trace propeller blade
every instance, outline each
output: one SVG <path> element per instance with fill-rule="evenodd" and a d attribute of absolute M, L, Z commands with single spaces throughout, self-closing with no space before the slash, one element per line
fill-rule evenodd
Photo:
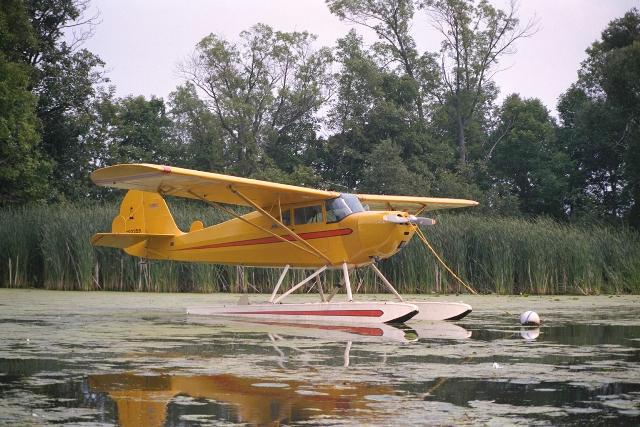
<path fill-rule="evenodd" d="M 412 224 L 427 226 L 435 225 L 437 221 L 434 219 L 423 217 L 418 217 L 411 215 L 410 214 L 409 219 Z"/>
<path fill-rule="evenodd" d="M 398 224 L 405 224 L 409 223 L 419 225 L 427 226 L 436 224 L 436 220 L 434 219 L 422 217 L 417 217 L 413 215 L 410 215 L 407 217 L 389 214 L 384 216 L 383 221 Z"/>
<path fill-rule="evenodd" d="M 388 214 L 383 217 L 383 221 L 398 224 L 405 224 L 410 222 L 410 219 L 402 216 Z"/>

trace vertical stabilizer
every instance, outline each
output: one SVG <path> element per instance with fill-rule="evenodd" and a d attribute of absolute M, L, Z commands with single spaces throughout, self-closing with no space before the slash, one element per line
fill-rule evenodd
<path fill-rule="evenodd" d="M 121 203 L 119 215 L 115 217 L 112 223 L 112 233 L 172 234 L 181 234 L 173 218 L 163 197 L 158 193 L 135 190 L 129 190 Z"/>
<path fill-rule="evenodd" d="M 173 238 L 183 233 L 177 227 L 165 201 L 160 194 L 153 192 L 147 192 L 136 190 L 129 190 L 121 204 L 119 214 L 113 219 L 111 233 L 98 233 L 92 236 L 91 242 L 95 246 L 103 246 L 121 248 L 128 254 L 140 257 L 158 259 L 170 259 L 168 249 L 172 243 Z"/>

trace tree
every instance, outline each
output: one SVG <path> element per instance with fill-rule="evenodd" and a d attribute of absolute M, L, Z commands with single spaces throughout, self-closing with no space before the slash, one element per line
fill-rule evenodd
<path fill-rule="evenodd" d="M 330 129 L 336 132 L 327 139 L 322 155 L 323 159 L 320 168 L 327 181 L 351 191 L 356 188 L 361 177 L 367 154 L 376 141 L 371 141 L 365 134 L 365 129 L 369 123 L 371 111 L 382 96 L 380 89 L 382 74 L 371 55 L 362 47 L 362 39 L 352 30 L 343 38 L 338 40 L 335 52 L 335 57 L 341 68 L 336 77 L 336 95 L 333 99 L 329 110 L 327 123 Z"/>
<path fill-rule="evenodd" d="M 40 122 L 40 131 L 43 150 L 54 165 L 51 180 L 53 186 L 52 197 L 83 198 L 89 183 L 86 151 L 82 144 L 90 127 L 92 119 L 91 110 L 96 84 L 105 81 L 100 71 L 103 62 L 95 55 L 85 49 L 79 49 L 81 43 L 90 33 L 91 26 L 95 17 L 86 19 L 82 16 L 88 5 L 88 0 L 29 0 L 24 2 L 33 31 L 34 42 L 20 50 L 21 60 L 32 67 L 33 71 L 29 87 L 32 93 L 37 96 L 37 115 Z M 71 42 L 65 41 L 65 31 L 72 31 L 75 37 Z M 83 31 L 88 26 L 89 30 Z"/>
<path fill-rule="evenodd" d="M 327 181 L 346 188 L 350 191 L 360 190 L 367 165 L 371 161 L 370 157 L 380 144 L 387 140 L 387 148 L 393 147 L 393 152 L 398 151 L 405 168 L 412 173 L 429 174 L 424 163 L 430 159 L 424 154 L 429 144 L 429 134 L 424 131 L 424 125 L 415 118 L 415 100 L 419 92 L 419 88 L 415 81 L 405 74 L 399 74 L 386 70 L 377 64 L 372 53 L 362 46 L 362 39 L 352 30 L 347 36 L 339 40 L 336 52 L 336 57 L 341 67 L 336 79 L 336 96 L 328 113 L 328 124 L 336 133 L 328 138 L 322 156 L 321 170 Z"/>
<path fill-rule="evenodd" d="M 567 160 L 557 143 L 554 125 L 548 111 L 538 99 L 522 99 L 515 94 L 506 98 L 501 109 L 500 122 L 496 132 L 502 134 L 502 140 L 496 148 L 490 161 L 494 184 L 517 198 L 521 213 L 531 215 L 545 214 L 559 218 L 564 217 L 566 190 L 565 167 Z"/>
<path fill-rule="evenodd" d="M 225 167 L 224 156 L 224 147 L 221 129 L 215 116 L 198 96 L 196 89 L 192 84 L 188 83 L 178 87 L 169 95 L 169 116 L 173 123 L 172 128 L 172 137 L 175 141 L 180 152 L 180 160 L 185 167 L 201 170 L 219 172 L 223 172 Z"/>
<path fill-rule="evenodd" d="M 123 163 L 174 163 L 178 155 L 178 148 L 171 137 L 172 123 L 166 112 L 166 107 L 163 100 L 152 96 L 149 100 L 142 96 L 130 96 L 120 99 L 113 99 L 111 94 L 105 94 L 97 104 L 95 126 L 92 134 L 95 139 L 93 146 L 102 145 L 99 164 L 104 165 Z"/>
<path fill-rule="evenodd" d="M 93 70 L 103 65 L 102 61 L 91 53 L 85 50 L 73 53 L 69 52 L 63 47 L 58 56 L 40 64 L 39 75 L 41 79 L 34 90 L 38 97 L 38 116 L 42 125 L 41 132 L 44 150 L 54 163 L 52 180 L 58 192 L 57 196 L 74 199 L 83 198 L 86 194 L 85 189 L 90 185 L 89 176 L 90 169 L 88 151 L 84 144 L 93 120 L 92 105 L 96 95 L 95 86 L 102 78 Z"/>
<path fill-rule="evenodd" d="M 19 204 L 34 200 L 47 198 L 49 190 L 47 179 L 52 167 L 41 151 L 41 140 L 38 133 L 39 123 L 36 113 L 37 98 L 30 92 L 31 81 L 34 70 L 30 65 L 22 61 L 22 53 L 33 45 L 35 41 L 24 4 L 17 0 L 4 1 L 0 13 L 0 206 Z"/>
<path fill-rule="evenodd" d="M 426 114 L 424 110 L 425 97 L 431 94 L 436 77 L 434 57 L 426 52 L 423 56 L 419 54 L 414 40 L 410 33 L 410 29 L 415 9 L 414 0 L 326 0 L 330 11 L 342 19 L 365 27 L 374 31 L 380 40 L 374 45 L 374 49 L 385 63 L 393 62 L 398 64 L 402 73 L 404 74 L 416 84 L 419 90 L 414 99 L 420 123 L 425 124 Z"/>
<path fill-rule="evenodd" d="M 401 151 L 399 147 L 389 140 L 384 140 L 377 145 L 366 158 L 365 166 L 363 170 L 362 181 L 359 187 L 359 191 L 366 193 L 381 194 L 390 194 L 409 195 L 422 194 L 425 190 L 422 179 L 417 174 L 410 172 L 401 157 Z"/>
<path fill-rule="evenodd" d="M 558 105 L 559 114 L 562 126 L 559 132 L 559 137 L 572 164 L 569 174 L 571 191 L 570 206 L 572 216 L 618 217 L 627 211 L 629 202 L 625 189 L 626 185 L 623 173 L 623 165 L 626 149 L 622 136 L 626 121 L 624 115 L 604 99 L 592 98 L 581 88 L 574 86 L 563 94 Z"/>
<path fill-rule="evenodd" d="M 487 100 L 487 96 L 492 93 L 491 79 L 501 58 L 514 51 L 514 44 L 518 39 L 532 35 L 535 31 L 535 21 L 529 21 L 525 26 L 520 26 L 516 13 L 516 2 L 512 0 L 507 11 L 496 9 L 485 0 L 481 0 L 477 3 L 473 0 L 423 0 L 420 5 L 428 14 L 434 26 L 443 37 L 440 50 L 441 66 L 442 94 L 438 97 L 442 104 L 449 106 L 454 123 L 459 162 L 464 165 L 467 161 L 468 151 L 466 133 L 468 125 L 480 106 Z"/>
<path fill-rule="evenodd" d="M 581 66 L 578 81 L 562 96 L 558 106 L 562 127 L 560 135 L 569 156 L 576 166 L 572 176 L 572 208 L 575 212 L 596 209 L 596 213 L 618 219 L 627 216 L 632 224 L 640 226 L 640 123 L 640 12 L 633 8 L 621 18 L 612 21 L 603 32 L 601 39 L 593 43 L 587 51 L 588 56 Z"/>
<path fill-rule="evenodd" d="M 332 60 L 330 51 L 325 48 L 313 51 L 311 46 L 316 37 L 306 32 L 278 32 L 263 24 L 257 24 L 249 30 L 241 33 L 242 45 L 236 45 L 211 34 L 198 43 L 195 54 L 191 60 L 182 66 L 183 73 L 206 97 L 206 102 L 218 121 L 223 137 L 228 171 L 242 175 L 249 176 L 258 172 L 260 160 L 266 156 L 266 146 L 273 153 L 278 144 L 286 144 L 290 152 L 303 152 L 310 132 L 314 132 L 317 125 L 316 113 L 329 97 L 330 79 L 328 67 Z"/>

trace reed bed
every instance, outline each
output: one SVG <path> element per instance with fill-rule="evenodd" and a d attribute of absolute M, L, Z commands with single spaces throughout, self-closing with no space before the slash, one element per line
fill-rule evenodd
<path fill-rule="evenodd" d="M 424 229 L 426 236 L 452 269 L 481 293 L 518 294 L 563 294 L 640 293 L 640 235 L 629 228 L 600 225 L 581 226 L 557 223 L 552 220 L 490 217 L 471 214 L 440 215 L 438 225 Z M 112 219 L 118 210 L 117 204 L 86 204 L 36 205 L 21 208 L 0 210 L 0 287 L 26 287 L 67 290 L 96 290 L 174 292 L 268 292 L 279 276 L 280 270 L 160 261 L 141 261 L 115 249 L 91 247 L 89 239 L 94 232 L 109 230 Z M 398 290 L 404 293 L 450 293 L 467 292 L 438 263 L 422 242 L 415 238 L 397 255 L 379 265 Z M 196 218 L 210 225 L 224 219 L 218 212 L 202 204 L 171 202 L 171 209 L 179 226 L 184 230 Z M 385 289 L 369 269 L 360 269 L 352 277 L 353 286 L 361 292 L 381 292 Z M 341 274 L 330 271 L 323 279 L 325 292 L 341 281 Z M 289 284 L 302 279 L 305 272 L 295 271 L 287 277 Z"/>

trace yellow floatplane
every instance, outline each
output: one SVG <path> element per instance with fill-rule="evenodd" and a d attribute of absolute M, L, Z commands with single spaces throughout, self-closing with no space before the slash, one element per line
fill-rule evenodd
<path fill-rule="evenodd" d="M 90 177 L 96 185 L 129 190 L 121 204 L 119 213 L 113 220 L 111 233 L 96 233 L 92 238 L 92 245 L 121 248 L 128 254 L 142 258 L 266 267 L 284 267 L 267 303 L 220 305 L 188 309 L 188 314 L 251 318 L 273 318 L 300 321 L 325 321 L 347 323 L 382 323 L 403 322 L 413 318 L 436 320 L 460 319 L 472 311 L 468 304 L 448 302 L 406 302 L 376 266 L 376 262 L 393 256 L 419 231 L 418 225 L 433 225 L 435 220 L 417 216 L 423 212 L 440 209 L 476 206 L 477 202 L 459 199 L 353 194 L 307 188 L 173 167 L 148 164 L 123 164 L 95 170 Z M 168 195 L 200 200 L 231 215 L 233 219 L 206 228 L 200 220 L 193 221 L 188 232 L 183 232 L 177 227 L 163 197 Z M 399 301 L 353 301 L 350 272 L 353 268 L 369 266 Z M 326 269 L 341 269 L 347 302 L 332 302 L 333 295 L 324 295 L 319 277 Z M 286 297 L 314 279 L 322 300 L 317 303 L 282 303 Z M 283 293 L 278 292 L 290 268 L 315 269 L 313 273 Z M 227 205 L 248 207 L 254 210 L 241 216 Z"/>

